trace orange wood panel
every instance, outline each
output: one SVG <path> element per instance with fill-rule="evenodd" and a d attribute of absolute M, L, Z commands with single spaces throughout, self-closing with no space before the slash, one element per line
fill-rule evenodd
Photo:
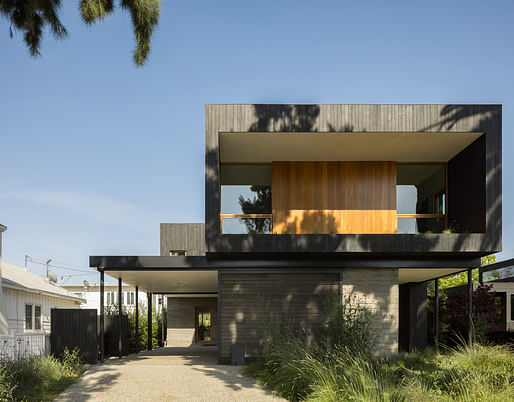
<path fill-rule="evenodd" d="M 397 233 L 396 205 L 396 162 L 274 162 L 272 171 L 273 211 L 273 229 L 275 233 Z"/>

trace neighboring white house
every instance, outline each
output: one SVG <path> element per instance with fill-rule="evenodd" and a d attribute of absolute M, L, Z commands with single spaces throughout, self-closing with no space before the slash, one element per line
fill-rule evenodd
<path fill-rule="evenodd" d="M 49 334 L 51 330 L 50 320 L 52 308 L 79 308 L 84 301 L 83 299 L 61 287 L 54 284 L 23 268 L 4 262 L 2 272 L 3 303 L 7 311 L 8 332 L 18 334 L 26 333 L 35 334 Z"/>
<path fill-rule="evenodd" d="M 7 311 L 3 295 L 2 282 L 2 233 L 8 228 L 5 226 L 0 224 L 0 336 L 8 333 L 7 315 Z"/>
<path fill-rule="evenodd" d="M 86 300 L 86 303 L 81 306 L 82 308 L 95 309 L 99 312 L 100 306 L 100 285 L 96 284 L 87 285 L 81 284 L 72 284 L 61 286 L 74 294 Z M 105 284 L 104 287 L 104 305 L 108 308 L 115 308 L 118 304 L 118 285 Z M 127 310 L 131 311 L 135 310 L 135 301 L 136 297 L 135 292 L 135 288 L 124 284 L 122 284 L 122 304 Z M 154 294 L 152 297 L 152 306 L 160 313 L 162 306 L 162 300 L 163 298 L 166 305 L 166 297 Z M 147 306 L 147 296 L 145 292 L 139 291 L 138 294 L 138 299 L 139 305 Z"/>

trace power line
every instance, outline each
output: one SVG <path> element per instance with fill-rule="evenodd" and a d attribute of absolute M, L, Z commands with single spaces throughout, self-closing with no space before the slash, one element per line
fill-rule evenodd
<path fill-rule="evenodd" d="M 91 273 L 93 273 L 92 270 L 90 271 L 81 270 L 67 267 L 57 265 L 49 264 L 48 265 L 55 268 L 56 268 L 68 270 L 76 272 Z M 32 263 L 35 263 L 41 265 L 47 265 L 46 262 L 39 262 L 35 261 L 31 258 L 29 261 Z"/>

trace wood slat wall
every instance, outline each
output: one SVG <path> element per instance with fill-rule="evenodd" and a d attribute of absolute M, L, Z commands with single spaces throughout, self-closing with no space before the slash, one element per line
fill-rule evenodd
<path fill-rule="evenodd" d="M 397 229 L 396 208 L 396 163 L 389 161 L 384 162 L 274 162 L 272 168 L 273 208 L 273 232 L 277 234 L 305 234 L 344 233 L 373 234 L 396 233 Z"/>

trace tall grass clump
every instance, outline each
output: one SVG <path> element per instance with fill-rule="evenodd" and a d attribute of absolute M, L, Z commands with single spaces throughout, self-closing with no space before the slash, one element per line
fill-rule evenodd
<path fill-rule="evenodd" d="M 0 400 L 47 400 L 52 399 L 74 382 L 81 373 L 79 352 L 77 348 L 71 352 L 66 349 L 60 359 L 50 356 L 21 356 L 13 359 L 7 358 L 0 359 Z"/>
<path fill-rule="evenodd" d="M 375 341 L 373 337 L 372 312 L 360 305 L 356 299 L 347 298 L 341 307 L 337 302 L 329 304 L 326 314 L 327 318 L 315 332 L 302 329 L 292 318 L 282 319 L 276 318 L 270 319 L 264 333 L 264 350 L 261 358 L 248 366 L 247 372 L 266 386 L 290 400 L 346 401 L 514 401 L 514 351 L 512 346 L 487 346 L 476 344 L 471 348 L 464 346 L 444 350 L 440 353 L 430 349 L 387 357 L 379 357 L 374 352 Z"/>

